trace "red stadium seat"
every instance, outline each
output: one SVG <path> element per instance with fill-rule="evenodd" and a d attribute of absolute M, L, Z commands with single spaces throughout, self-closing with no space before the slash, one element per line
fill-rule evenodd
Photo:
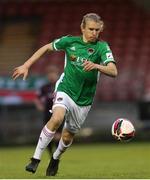
<path fill-rule="evenodd" d="M 40 16 L 40 31 L 37 40 L 36 46 L 40 47 L 50 42 L 54 39 L 67 34 L 77 35 L 80 34 L 80 20 L 85 13 L 94 12 L 101 14 L 105 22 L 105 29 L 101 36 L 101 38 L 109 42 L 117 63 L 119 74 L 116 80 L 109 78 L 102 77 L 100 85 L 98 85 L 98 90 L 97 95 L 98 99 L 110 101 L 115 100 L 139 100 L 142 95 L 142 86 L 144 92 L 150 91 L 150 85 L 148 81 L 145 77 L 149 70 L 150 65 L 149 61 L 150 53 L 149 46 L 150 48 L 150 15 L 142 10 L 131 1 L 127 0 L 126 1 L 116 0 L 108 1 L 110 0 L 102 0 L 100 1 L 89 1 L 85 3 L 81 1 L 72 1 L 68 2 L 66 1 L 60 2 L 51 1 L 53 2 L 45 1 L 36 2 L 25 1 L 17 3 L 12 2 L 0 3 L 0 15 L 12 17 L 18 15 L 24 17 Z M 51 63 L 56 64 L 63 68 L 63 60 L 64 55 L 55 53 L 50 56 L 43 57 L 37 64 L 33 66 L 33 70 L 37 73 L 43 72 L 44 67 Z"/>

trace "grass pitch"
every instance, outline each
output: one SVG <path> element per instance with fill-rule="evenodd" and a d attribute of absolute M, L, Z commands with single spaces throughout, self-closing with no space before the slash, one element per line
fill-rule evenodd
<path fill-rule="evenodd" d="M 77 145 L 72 145 L 70 149 L 64 154 L 61 160 L 60 165 L 59 172 L 57 176 L 51 178 L 62 179 L 115 179 L 150 179 L 150 143 L 118 143 L 111 144 L 105 144 L 101 143 L 97 144 Z M 43 155 L 42 160 L 35 174 L 31 174 L 25 171 L 24 168 L 28 162 L 29 158 L 32 156 L 35 147 L 11 147 L 7 148 L 0 148 L 0 179 L 6 179 L 10 178 L 15 179 L 51 179 L 45 176 L 45 171 L 47 167 L 49 161 L 49 157 L 47 152 L 45 151 Z"/>

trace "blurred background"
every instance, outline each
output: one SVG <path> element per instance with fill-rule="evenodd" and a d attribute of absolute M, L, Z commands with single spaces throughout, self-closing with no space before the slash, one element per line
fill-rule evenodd
<path fill-rule="evenodd" d="M 45 72 L 45 68 L 49 65 L 54 65 L 58 67 L 62 73 L 64 64 L 64 54 L 55 52 L 44 56 L 35 64 L 31 68 L 29 76 L 25 82 L 20 78 L 13 82 L 11 77 L 13 68 L 20 65 L 24 62 L 39 48 L 55 39 L 64 35 L 80 35 L 80 25 L 83 15 L 90 12 L 98 13 L 105 22 L 105 29 L 101 36 L 102 39 L 108 42 L 112 50 L 117 63 L 119 74 L 115 79 L 102 75 L 97 87 L 97 92 L 93 107 L 82 129 L 76 138 L 76 142 L 89 142 L 114 141 L 111 135 L 111 127 L 113 122 L 118 118 L 126 118 L 132 121 L 136 129 L 136 135 L 133 141 L 146 141 L 150 140 L 150 75 L 149 71 L 150 65 L 149 61 L 150 53 L 150 1 L 148 0 L 71 0 L 0 0 L 0 145 L 17 145 L 32 144 L 36 142 L 43 125 L 41 112 L 37 110 L 34 102 L 36 98 L 36 92 L 47 80 Z"/>

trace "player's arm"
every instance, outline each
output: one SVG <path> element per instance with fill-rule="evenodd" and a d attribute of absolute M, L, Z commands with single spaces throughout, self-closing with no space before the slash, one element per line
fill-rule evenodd
<path fill-rule="evenodd" d="M 12 76 L 14 80 L 20 76 L 21 75 L 23 75 L 23 80 L 25 80 L 28 74 L 28 71 L 32 64 L 33 64 L 43 55 L 47 52 L 49 51 L 53 51 L 53 47 L 51 42 L 50 44 L 48 44 L 42 47 L 35 52 L 24 64 L 20 66 L 15 68 L 13 72 L 13 75 Z"/>
<path fill-rule="evenodd" d="M 44 110 L 44 106 L 40 99 L 39 98 L 35 98 L 34 103 L 36 107 L 38 110 L 43 112 Z"/>
<path fill-rule="evenodd" d="M 115 63 L 111 62 L 110 62 L 105 66 L 106 65 L 102 65 L 96 64 L 96 69 L 101 72 L 107 75 L 112 77 L 116 77 L 118 73 Z"/>
<path fill-rule="evenodd" d="M 84 69 L 86 71 L 90 71 L 94 69 L 96 69 L 100 72 L 112 77 L 116 77 L 118 73 L 114 58 L 111 50 L 109 46 L 106 42 L 102 42 L 104 43 L 102 45 L 100 49 L 99 47 L 99 53 L 101 61 L 101 63 L 100 64 L 96 64 L 92 62 L 87 60 L 83 63 Z"/>
<path fill-rule="evenodd" d="M 44 99 L 44 94 L 43 90 L 44 90 L 43 86 L 37 90 L 36 93 L 36 98 L 34 99 L 34 103 L 36 107 L 39 111 L 44 111 L 44 104 L 42 99 Z"/>
<path fill-rule="evenodd" d="M 84 61 L 83 66 L 84 66 L 84 70 L 87 71 L 92 71 L 90 70 L 96 69 L 102 73 L 106 74 L 107 75 L 112 77 L 116 77 L 118 73 L 115 63 L 111 62 L 110 62 L 106 65 L 104 65 L 96 64 L 90 61 Z"/>

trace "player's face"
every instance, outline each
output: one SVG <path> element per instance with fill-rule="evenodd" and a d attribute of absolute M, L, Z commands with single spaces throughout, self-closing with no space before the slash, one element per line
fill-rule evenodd
<path fill-rule="evenodd" d="M 57 81 L 59 76 L 58 72 L 49 72 L 47 76 L 48 76 L 49 81 L 52 83 L 56 83 L 56 81 Z"/>
<path fill-rule="evenodd" d="M 98 22 L 96 22 L 92 20 L 87 20 L 86 23 L 85 27 L 81 27 L 81 28 L 83 35 L 83 40 L 86 42 L 95 42 L 98 38 L 99 34 L 101 30 L 101 24 Z"/>

